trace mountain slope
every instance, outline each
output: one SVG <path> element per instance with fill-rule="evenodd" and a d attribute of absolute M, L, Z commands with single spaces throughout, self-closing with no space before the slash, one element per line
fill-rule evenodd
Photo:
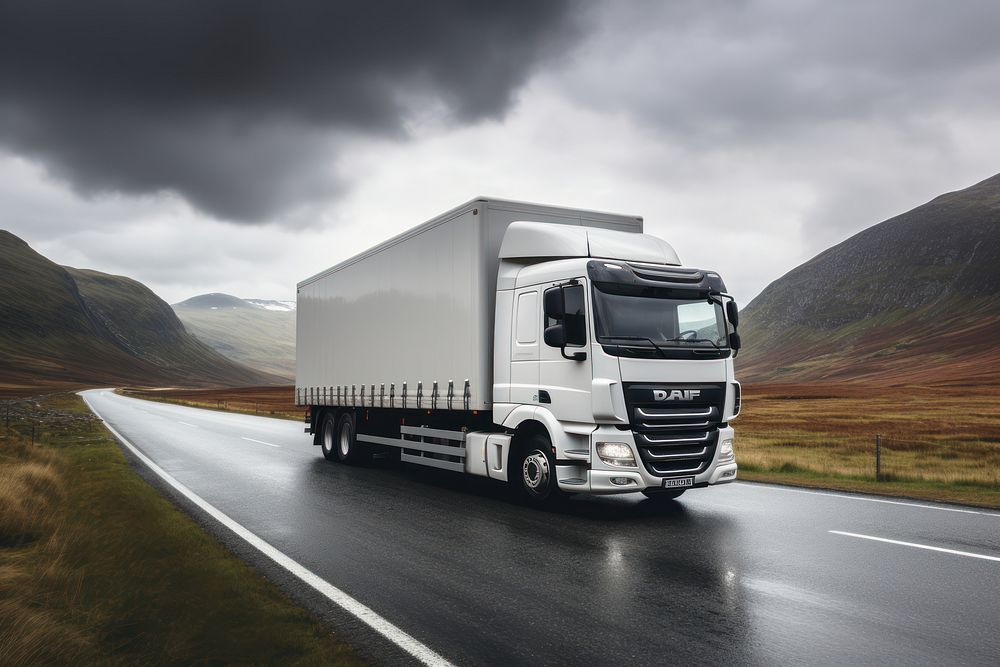
<path fill-rule="evenodd" d="M 1000 382 L 1000 279 L 1000 178 L 999 174 L 967 189 L 949 193 L 861 232 L 803 264 L 768 286 L 743 312 L 741 332 L 745 347 L 736 363 L 740 373 L 747 381 L 792 382 L 836 380 L 874 381 L 892 384 L 914 382 Z"/>
<path fill-rule="evenodd" d="M 221 356 L 186 332 L 168 305 L 140 283 L 127 278 L 59 266 L 32 250 L 22 239 L 0 229 L 0 359 L 0 384 L 10 387 L 31 387 L 49 383 L 172 385 L 200 386 L 213 385 L 253 385 L 273 382 L 277 379 L 237 364 Z"/>
<path fill-rule="evenodd" d="M 215 350 L 229 358 L 256 369 L 291 379 L 295 373 L 295 308 L 279 308 L 280 302 L 261 300 L 246 300 L 226 294 L 206 294 L 193 297 L 173 306 L 174 311 L 188 330 Z"/>

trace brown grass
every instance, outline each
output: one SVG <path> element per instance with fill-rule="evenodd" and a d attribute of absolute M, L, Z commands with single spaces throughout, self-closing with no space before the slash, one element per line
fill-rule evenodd
<path fill-rule="evenodd" d="M 967 387 L 937 387 L 919 386 L 886 388 L 848 383 L 827 383 L 807 385 L 752 385 L 744 388 L 744 412 L 735 422 L 742 478 L 902 495 L 1000 507 L 1000 388 L 994 385 Z M 882 435 L 881 476 L 875 480 L 876 435 Z"/>
<path fill-rule="evenodd" d="M 0 664 L 161 664 L 168 663 L 263 664 L 277 662 L 315 664 L 359 662 L 353 651 L 284 597 L 276 588 L 201 530 L 133 472 L 116 445 L 75 395 L 63 395 L 19 402 L 9 432 L 0 424 Z M 30 444 L 30 425 L 34 423 L 39 444 Z"/>
<path fill-rule="evenodd" d="M 39 536 L 52 509 L 62 495 L 62 478 L 57 468 L 58 460 L 50 453 L 39 451 L 23 462 L 0 465 L 0 545 L 16 547 Z M 24 447 L 21 456 L 28 453 Z"/>

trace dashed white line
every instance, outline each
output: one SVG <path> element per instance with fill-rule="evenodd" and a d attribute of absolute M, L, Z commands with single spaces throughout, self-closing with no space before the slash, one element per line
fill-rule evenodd
<path fill-rule="evenodd" d="M 178 420 L 178 423 L 194 428 L 200 428 L 199 426 L 183 421 Z"/>
<path fill-rule="evenodd" d="M 281 448 L 281 446 L 279 445 L 251 438 L 245 437 L 240 438 L 247 441 L 248 441 L 265 445 L 277 448 Z"/>
<path fill-rule="evenodd" d="M 86 395 L 81 392 L 81 396 L 95 415 L 104 422 L 105 427 L 151 470 L 179 492 L 233 532 L 305 583 L 348 612 L 355 616 L 402 649 L 424 664 L 445 667 L 451 667 L 451 663 L 428 647 L 363 604 L 309 570 L 240 524 L 193 492 L 147 457 L 127 439 L 106 421 L 94 407 Z"/>
<path fill-rule="evenodd" d="M 950 554 L 992 561 L 996 562 L 1000 562 L 1000 557 L 999 557 L 932 546 L 866 535 L 834 530 L 830 530 L 829 533 L 874 541 L 916 548 Z"/>
<path fill-rule="evenodd" d="M 896 505 L 920 509 L 928 509 L 958 513 L 973 514 L 1000 518 L 1000 513 L 971 509 L 931 505 L 918 503 L 867 497 L 827 492 L 790 488 L 777 485 L 770 485 L 742 482 L 741 487 L 746 488 L 768 489 L 792 493 L 805 494 L 884 504 Z"/>

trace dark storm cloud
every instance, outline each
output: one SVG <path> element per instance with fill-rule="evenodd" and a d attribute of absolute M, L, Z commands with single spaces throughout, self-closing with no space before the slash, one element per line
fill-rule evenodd
<path fill-rule="evenodd" d="M 173 190 L 204 211 L 225 219 L 259 221 L 336 190 L 340 182 L 331 172 L 330 157 L 349 137 L 405 137 L 406 120 L 426 109 L 438 110 L 453 124 L 503 116 L 515 92 L 540 61 L 564 50 L 577 34 L 566 2 L 225 2 L 45 1 L 0 3 L 0 145 L 36 159 L 79 191 L 142 194 Z"/>

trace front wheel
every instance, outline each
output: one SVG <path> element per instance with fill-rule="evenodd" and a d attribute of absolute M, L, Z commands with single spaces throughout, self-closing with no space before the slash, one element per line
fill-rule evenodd
<path fill-rule="evenodd" d="M 685 489 L 654 489 L 643 489 L 642 492 L 647 498 L 658 501 L 663 501 L 675 499 L 679 497 L 684 493 Z"/>
<path fill-rule="evenodd" d="M 551 452 L 551 444 L 545 435 L 533 435 L 517 449 L 518 455 L 512 458 L 508 472 L 508 479 L 516 495 L 522 500 L 533 506 L 541 506 L 553 501 L 560 495 L 556 478 L 555 462 Z"/>

